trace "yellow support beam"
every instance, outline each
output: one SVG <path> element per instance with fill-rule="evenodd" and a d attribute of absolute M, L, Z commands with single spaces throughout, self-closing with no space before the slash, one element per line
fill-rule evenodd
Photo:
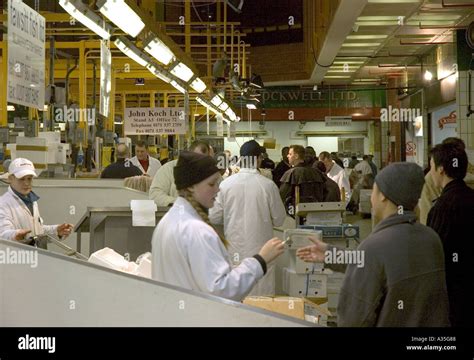
<path fill-rule="evenodd" d="M 191 21 L 191 0 L 185 0 L 185 53 L 189 55 L 190 55 L 191 51 L 191 35 L 190 37 L 191 29 L 190 23 Z"/>
<path fill-rule="evenodd" d="M 84 138 L 82 142 L 83 148 L 87 146 L 87 129 L 88 131 L 87 123 L 87 119 L 84 118 L 84 113 L 87 106 L 86 89 L 87 82 L 86 73 L 85 45 L 85 41 L 79 41 L 79 69 L 80 73 L 79 80 L 79 108 L 81 109 L 80 114 L 80 121 L 78 125 L 79 129 L 84 129 Z"/>
<path fill-rule="evenodd" d="M 116 84 L 115 71 L 112 71 L 111 76 L 111 82 L 110 103 L 110 109 L 109 116 L 108 116 L 106 129 L 112 131 L 114 131 L 114 126 L 115 126 L 114 122 L 115 118 L 115 104 Z"/>
<path fill-rule="evenodd" d="M 8 62 L 7 49 L 6 42 L 2 42 L 2 51 L 0 79 L 0 87 L 1 85 L 0 93 L 0 127 L 6 127 L 8 124 L 7 100 L 7 84 L 8 66 Z"/>

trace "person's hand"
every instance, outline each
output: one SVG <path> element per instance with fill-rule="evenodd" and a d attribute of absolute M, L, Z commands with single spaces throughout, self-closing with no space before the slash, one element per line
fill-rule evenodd
<path fill-rule="evenodd" d="M 61 237 L 65 236 L 66 237 L 71 234 L 73 227 L 73 225 L 71 224 L 63 223 L 65 224 L 58 225 L 57 232 L 58 236 Z"/>
<path fill-rule="evenodd" d="M 267 264 L 274 260 L 284 252 L 284 246 L 283 242 L 279 239 L 275 237 L 267 241 L 264 245 L 259 252 L 259 255 L 264 259 Z"/>
<path fill-rule="evenodd" d="M 24 240 L 26 235 L 31 232 L 31 230 L 23 229 L 19 229 L 21 230 L 17 230 L 14 238 L 17 242 L 18 241 Z"/>
<path fill-rule="evenodd" d="M 315 245 L 312 245 L 298 249 L 296 255 L 302 260 L 306 262 L 324 262 L 325 256 L 325 252 L 329 246 L 327 244 L 319 240 L 315 236 L 311 235 L 307 238 Z"/>

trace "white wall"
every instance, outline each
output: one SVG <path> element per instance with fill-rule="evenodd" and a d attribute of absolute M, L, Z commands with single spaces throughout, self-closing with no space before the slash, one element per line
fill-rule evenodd
<path fill-rule="evenodd" d="M 268 156 L 275 161 L 281 160 L 281 148 L 285 146 L 296 145 L 308 146 L 306 136 L 297 136 L 296 133 L 300 131 L 307 132 L 319 132 L 311 135 L 325 136 L 336 136 L 342 132 L 352 132 L 356 133 L 360 136 L 368 132 L 368 121 L 356 121 L 352 122 L 351 126 L 343 127 L 326 127 L 324 122 L 306 122 L 303 127 L 299 121 L 266 121 L 263 130 L 268 133 L 265 135 L 256 134 L 256 138 L 262 145 L 264 138 L 276 138 L 276 149 L 267 149 Z M 248 131 L 250 128 L 248 122 L 238 122 L 236 128 L 237 132 L 242 131 Z M 201 121 L 196 123 L 196 130 L 198 134 L 206 131 L 206 121 Z M 252 122 L 252 131 L 262 131 L 257 122 Z M 210 126 L 211 135 L 215 133 L 216 123 L 211 121 Z M 244 142 L 237 136 L 237 142 L 240 146 Z M 237 148 L 236 143 L 230 144 L 225 141 L 225 144 Z M 319 147 L 315 147 L 316 152 L 325 151 Z M 368 152 L 368 141 L 366 141 L 366 152 Z M 227 134 L 226 124 L 224 134 Z M 231 154 L 236 154 L 233 150 Z"/>
<path fill-rule="evenodd" d="M 338 137 L 315 137 L 309 136 L 307 139 L 307 145 L 313 147 L 318 155 L 323 151 L 332 152 L 338 152 Z"/>

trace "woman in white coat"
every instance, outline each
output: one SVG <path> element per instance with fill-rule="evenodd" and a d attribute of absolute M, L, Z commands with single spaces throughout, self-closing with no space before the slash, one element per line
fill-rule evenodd
<path fill-rule="evenodd" d="M 21 158 L 17 158 L 9 165 L 9 180 L 10 186 L 5 194 L 0 197 L 0 239 L 14 240 L 28 243 L 27 238 L 45 234 L 62 237 L 70 234 L 73 228 L 73 224 L 49 225 L 44 225 L 40 215 L 37 201 L 39 198 L 32 190 L 32 180 L 36 175 L 33 163 L 27 159 Z M 40 240 L 37 247 L 46 248 L 47 241 Z"/>
<path fill-rule="evenodd" d="M 175 181 L 179 196 L 171 208 L 159 223 L 154 232 L 152 242 L 152 278 L 156 280 L 185 288 L 199 291 L 238 301 L 242 300 L 252 289 L 259 279 L 264 276 L 268 264 L 282 254 L 284 247 L 282 241 L 276 238 L 267 241 L 258 254 L 243 260 L 239 266 L 233 268 L 226 248 L 228 243 L 220 237 L 209 221 L 207 212 L 213 205 L 219 189 L 220 174 L 215 162 L 212 157 L 191 152 L 181 152 L 174 173 Z"/>

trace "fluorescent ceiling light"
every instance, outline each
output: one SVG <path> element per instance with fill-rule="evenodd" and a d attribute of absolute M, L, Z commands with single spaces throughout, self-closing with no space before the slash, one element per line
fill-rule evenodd
<path fill-rule="evenodd" d="M 190 85 L 192 89 L 198 92 L 198 93 L 202 93 L 207 87 L 205 83 L 199 78 L 197 78 L 193 81 L 192 81 Z"/>
<path fill-rule="evenodd" d="M 342 47 L 376 47 L 380 45 L 382 43 L 346 43 L 342 44 Z"/>
<path fill-rule="evenodd" d="M 223 101 L 221 97 L 217 95 L 215 95 L 211 100 L 211 102 L 214 106 L 219 107 L 222 103 Z"/>
<path fill-rule="evenodd" d="M 251 104 L 249 103 L 247 104 L 246 105 L 247 109 L 253 109 L 251 110 L 257 109 L 257 108 L 255 104 Z"/>
<path fill-rule="evenodd" d="M 176 89 L 182 93 L 184 94 L 186 93 L 186 89 L 174 80 L 172 80 L 170 84 Z"/>
<path fill-rule="evenodd" d="M 152 64 L 148 64 L 147 67 L 148 70 L 154 75 L 160 79 L 167 83 L 171 83 L 171 79 L 165 74 L 167 73 L 166 70 L 162 69 L 160 69 L 156 66 Z"/>
<path fill-rule="evenodd" d="M 104 39 L 110 39 L 110 34 L 113 30 L 111 26 L 108 24 L 99 16 L 91 10 L 83 3 L 79 0 L 60 0 L 59 2 L 60 6 L 74 18 L 85 26 Z"/>
<path fill-rule="evenodd" d="M 203 106 L 207 108 L 209 108 L 209 104 L 202 98 L 198 96 L 199 97 L 196 97 L 197 102 L 201 104 Z"/>
<path fill-rule="evenodd" d="M 352 77 L 350 76 L 325 76 L 325 78 L 334 79 L 348 79 Z"/>
<path fill-rule="evenodd" d="M 184 64 L 180 62 L 171 69 L 171 73 L 173 74 L 182 80 L 186 82 L 187 82 L 191 79 L 194 74 L 192 70 Z"/>
<path fill-rule="evenodd" d="M 331 69 L 326 72 L 328 73 L 345 73 L 354 72 L 358 70 L 359 69 L 350 69 L 346 70 L 340 69 Z"/>
<path fill-rule="evenodd" d="M 229 107 L 225 113 L 231 121 L 236 121 L 237 119 L 237 117 L 234 111 Z"/>
<path fill-rule="evenodd" d="M 164 65 L 168 65 L 175 57 L 174 53 L 156 36 L 147 43 L 145 47 L 145 51 L 147 52 L 160 62 L 164 64 Z"/>
<path fill-rule="evenodd" d="M 346 37 L 346 39 L 353 40 L 362 40 L 379 39 L 384 39 L 388 37 L 388 35 L 350 35 Z"/>
<path fill-rule="evenodd" d="M 351 65 L 352 64 L 362 64 L 365 62 L 363 61 L 334 61 L 333 64 L 339 65 L 339 64 L 343 66 L 345 64 Z"/>
<path fill-rule="evenodd" d="M 139 64 L 145 67 L 150 63 L 147 60 L 142 57 L 143 53 L 134 45 L 127 39 L 124 37 L 119 37 L 114 42 L 117 47 L 118 48 L 126 55 L 135 61 Z"/>
<path fill-rule="evenodd" d="M 7 105 L 7 111 L 15 111 L 15 109 L 14 105 Z"/>
<path fill-rule="evenodd" d="M 431 81 L 433 77 L 433 75 L 429 70 L 426 70 L 425 74 L 424 72 L 424 79 L 428 81 Z"/>
<path fill-rule="evenodd" d="M 123 31 L 133 37 L 135 37 L 144 29 L 145 25 L 138 14 L 123 0 L 103 0 L 98 3 L 100 12 L 109 19 L 115 24 Z"/>
<path fill-rule="evenodd" d="M 396 15 L 394 16 L 360 16 L 357 18 L 357 22 L 362 21 L 398 21 L 399 16 L 404 16 L 402 15 Z"/>
<path fill-rule="evenodd" d="M 229 106 L 226 102 L 222 102 L 222 103 L 219 107 L 220 110 L 224 112 L 229 108 Z"/>

